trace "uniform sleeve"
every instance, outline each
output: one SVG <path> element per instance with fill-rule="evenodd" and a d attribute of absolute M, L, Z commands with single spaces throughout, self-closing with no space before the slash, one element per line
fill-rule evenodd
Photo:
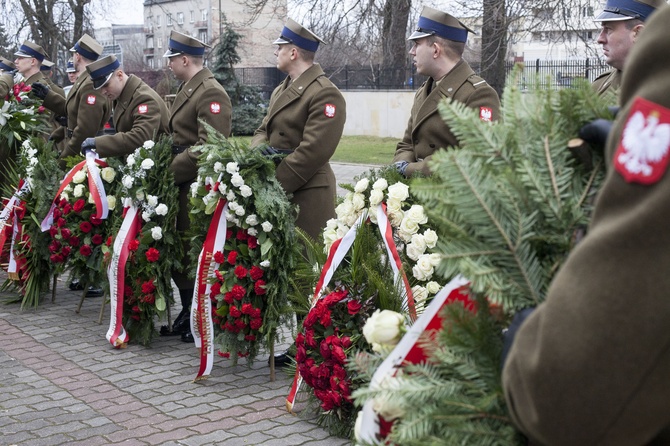
<path fill-rule="evenodd" d="M 0 99 L 4 99 L 8 95 L 14 84 L 12 75 L 8 73 L 3 73 L 0 77 Z"/>
<path fill-rule="evenodd" d="M 309 181 L 315 173 L 329 161 L 336 149 L 342 135 L 346 118 L 346 106 L 344 98 L 337 88 L 333 85 L 320 88 L 309 103 L 308 116 L 303 132 L 303 139 L 293 152 L 285 157 L 276 169 L 276 176 L 286 193 L 292 193 Z"/>
<path fill-rule="evenodd" d="M 131 153 L 146 141 L 154 139 L 154 135 L 160 132 L 162 127 L 161 123 L 163 118 L 161 111 L 157 103 L 151 98 L 148 97 L 134 102 L 134 106 L 132 110 L 127 110 L 126 113 L 131 113 L 132 127 L 129 131 L 122 132 L 118 132 L 112 135 L 105 135 L 96 137 L 96 151 L 100 157 L 127 155 Z M 147 106 L 147 110 L 141 113 L 137 104 L 142 104 Z"/>
<path fill-rule="evenodd" d="M 66 99 L 65 97 L 50 89 L 43 101 L 43 105 L 54 113 L 54 115 L 61 116 L 67 116 L 66 105 Z"/>
<path fill-rule="evenodd" d="M 617 168 L 611 168 L 598 196 L 592 224 L 587 235 L 572 253 L 553 281 L 546 299 L 519 329 L 503 369 L 503 385 L 511 417 L 516 425 L 532 439 L 541 444 L 602 445 L 647 444 L 670 424 L 670 387 L 667 382 L 670 375 L 670 273 L 670 233 L 667 222 L 670 217 L 670 173 L 666 171 L 659 182 L 649 185 L 627 182 Z M 622 125 L 618 121 L 608 143 L 619 143 Z"/>
<path fill-rule="evenodd" d="M 254 134 L 250 143 L 250 148 L 254 148 L 262 145 L 267 144 L 268 140 L 267 133 L 267 127 L 268 115 L 266 115 L 262 121 L 262 122 L 258 129 L 255 130 Z"/>
<path fill-rule="evenodd" d="M 67 140 L 67 144 L 59 157 L 63 158 L 80 154 L 81 145 L 86 138 L 95 136 L 103 127 L 109 117 L 110 109 L 108 99 L 102 95 L 99 91 L 93 89 L 91 84 L 91 88 L 81 92 L 81 96 L 78 104 L 77 123 L 68 122 L 68 127 L 72 129 L 73 133 L 71 137 Z M 55 92 L 54 95 L 58 96 Z"/>

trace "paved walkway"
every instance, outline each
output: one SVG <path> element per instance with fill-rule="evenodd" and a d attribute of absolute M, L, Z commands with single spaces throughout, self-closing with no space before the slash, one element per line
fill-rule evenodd
<path fill-rule="evenodd" d="M 62 280 L 58 282 L 55 303 L 48 296 L 36 310 L 20 311 L 18 305 L 0 305 L 0 446 L 17 445 L 218 445 L 297 445 L 334 446 L 350 444 L 347 439 L 331 437 L 306 414 L 295 416 L 285 412 L 285 400 L 292 378 L 279 369 L 275 382 L 270 381 L 267 353 L 261 355 L 251 368 L 217 357 L 210 379 L 196 384 L 192 382 L 198 368 L 198 356 L 193 344 L 181 343 L 178 337 L 156 338 L 150 349 L 132 343 L 124 350 L 114 350 L 105 339 L 109 318 L 109 306 L 106 307 L 102 325 L 97 324 L 102 299 L 85 299 L 80 315 L 75 312 L 81 294 L 70 291 Z M 373 166 L 333 163 L 339 183 L 348 182 Z M 0 282 L 4 282 L 6 274 L 0 272 Z M 1 301 L 9 293 L 0 293 Z M 306 405 L 298 403 L 298 411 Z M 174 308 L 172 313 L 177 314 L 180 308 Z"/>

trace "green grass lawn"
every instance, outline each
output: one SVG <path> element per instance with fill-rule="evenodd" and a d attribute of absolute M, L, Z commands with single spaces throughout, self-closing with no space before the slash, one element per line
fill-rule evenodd
<path fill-rule="evenodd" d="M 396 145 L 399 139 L 395 138 L 386 138 L 370 136 L 343 136 L 340 141 L 335 153 L 331 160 L 335 162 L 345 162 L 357 164 L 362 164 L 383 165 L 390 164 L 394 154 Z M 236 137 L 240 140 L 248 143 L 252 137 Z"/>

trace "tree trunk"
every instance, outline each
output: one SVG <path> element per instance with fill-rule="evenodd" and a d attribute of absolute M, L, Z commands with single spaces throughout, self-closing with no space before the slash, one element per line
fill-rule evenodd
<path fill-rule="evenodd" d="M 505 79 L 506 75 L 505 66 L 507 55 L 507 34 L 506 5 L 505 0 L 483 0 L 482 52 L 481 59 L 481 75 L 501 96 L 505 83 Z"/>
<path fill-rule="evenodd" d="M 411 6 L 411 0 L 387 0 L 384 6 L 383 13 L 382 38 L 382 46 L 383 56 L 380 76 L 382 81 L 382 86 L 397 88 L 401 87 L 406 79 L 408 63 L 406 32 Z"/>

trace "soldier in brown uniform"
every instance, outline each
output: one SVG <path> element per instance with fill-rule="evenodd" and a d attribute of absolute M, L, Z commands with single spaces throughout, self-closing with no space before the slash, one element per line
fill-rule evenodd
<path fill-rule="evenodd" d="M 600 95 L 610 92 L 617 95 L 621 82 L 622 72 L 629 53 L 644 27 L 644 23 L 657 8 L 666 4 L 666 0 L 608 0 L 604 9 L 594 20 L 601 23 L 602 28 L 596 41 L 602 45 L 607 64 L 611 66 L 611 70 L 604 72 L 595 79 L 592 85 L 595 91 Z"/>
<path fill-rule="evenodd" d="M 65 93 L 62 87 L 56 84 L 52 79 L 53 74 L 52 69 L 55 64 L 45 58 L 42 62 L 40 69 L 43 75 L 44 80 L 48 84 L 50 88 L 61 96 L 65 97 Z"/>
<path fill-rule="evenodd" d="M 133 75 L 127 75 L 114 55 L 109 55 L 85 67 L 93 83 L 94 89 L 101 91 L 103 95 L 113 102 L 113 117 L 116 134 L 86 138 L 81 145 L 82 154 L 89 150 L 95 150 L 100 157 L 123 156 L 131 153 L 148 140 L 156 140 L 158 136 L 169 133 L 168 126 L 168 111 L 164 102 L 156 92 L 139 78 Z"/>
<path fill-rule="evenodd" d="M 46 82 L 43 74 L 41 70 L 41 67 L 45 58 L 45 52 L 42 47 L 32 42 L 26 40 L 14 54 L 16 58 L 14 62 L 17 70 L 21 75 L 23 79 L 22 80 L 26 85 L 30 85 L 35 82 Z"/>
<path fill-rule="evenodd" d="M 344 98 L 336 86 L 327 78 L 319 64 L 314 63 L 315 53 L 322 40 L 313 33 L 289 18 L 279 38 L 272 43 L 278 45 L 274 53 L 277 58 L 277 68 L 289 75 L 272 93 L 267 114 L 252 138 L 251 147 L 264 147 L 264 154 L 287 154 L 277 165 L 276 176 L 285 191 L 291 195 L 291 202 L 298 206 L 296 225 L 315 239 L 319 237 L 328 220 L 335 217 L 336 179 L 329 162 L 341 138 L 346 118 L 346 106 Z M 290 361 L 285 352 L 275 357 L 275 365 L 285 365 Z"/>
<path fill-rule="evenodd" d="M 481 120 L 490 121 L 498 119 L 500 103 L 497 93 L 486 81 L 476 75 L 469 65 L 462 57 L 468 33 L 472 31 L 451 15 L 425 6 L 420 16 L 417 30 L 408 38 L 413 44 L 409 54 L 413 56 L 418 73 L 430 77 L 416 93 L 404 139 L 398 143 L 393 160 L 398 170 L 407 177 L 419 172 L 429 176 L 428 162 L 437 149 L 460 145 L 458 140 L 438 113 L 437 107 L 439 102 L 445 98 L 461 102 L 478 111 Z"/>
<path fill-rule="evenodd" d="M 230 137 L 232 125 L 232 107 L 228 94 L 214 77 L 211 71 L 203 66 L 205 49 L 207 45 L 192 37 L 172 31 L 169 41 L 169 48 L 164 57 L 168 57 L 168 66 L 178 80 L 183 81 L 170 108 L 169 128 L 173 138 L 173 160 L 170 167 L 175 176 L 175 182 L 180 192 L 180 206 L 177 222 L 177 228 L 184 236 L 189 227 L 189 191 L 191 183 L 196 179 L 199 152 L 192 151 L 191 147 L 205 142 L 207 138 L 207 131 L 200 121 L 204 121 L 226 137 Z M 190 264 L 186 247 L 183 261 L 184 271 L 173 271 L 173 279 L 179 290 L 182 304 L 182 311 L 173 324 L 173 332 L 181 333 L 183 342 L 194 342 L 190 330 L 190 308 L 194 286 L 194 280 L 188 278 L 188 271 L 196 269 L 196 265 Z"/>
<path fill-rule="evenodd" d="M 14 80 L 13 78 L 15 70 L 16 69 L 14 63 L 3 57 L 0 57 L 0 99 L 5 99 L 9 93 L 12 89 L 14 84 Z"/>
<path fill-rule="evenodd" d="M 34 94 L 43 99 L 43 105 L 54 112 L 58 116 L 67 116 L 67 128 L 65 136 L 65 146 L 60 155 L 61 159 L 79 154 L 82 142 L 88 137 L 96 136 L 103 128 L 109 117 L 111 109 L 109 101 L 98 91 L 93 88 L 93 84 L 85 67 L 99 58 L 104 48 L 89 35 L 84 34 L 70 51 L 73 51 L 73 60 L 75 67 L 81 74 L 72 88 L 66 98 L 51 90 L 49 86 L 41 82 L 32 84 Z"/>
<path fill-rule="evenodd" d="M 530 315 L 518 330 L 503 370 L 503 384 L 511 417 L 516 425 L 530 438 L 532 444 L 555 445 L 670 445 L 670 273 L 670 232 L 668 226 L 670 207 L 670 173 L 667 166 L 670 153 L 670 60 L 662 55 L 670 51 L 667 27 L 670 22 L 670 8 L 663 6 L 652 17 L 630 56 L 620 89 L 621 109 L 606 144 L 608 174 L 598 196 L 589 232 L 571 254 L 551 285 L 545 302 Z"/>

